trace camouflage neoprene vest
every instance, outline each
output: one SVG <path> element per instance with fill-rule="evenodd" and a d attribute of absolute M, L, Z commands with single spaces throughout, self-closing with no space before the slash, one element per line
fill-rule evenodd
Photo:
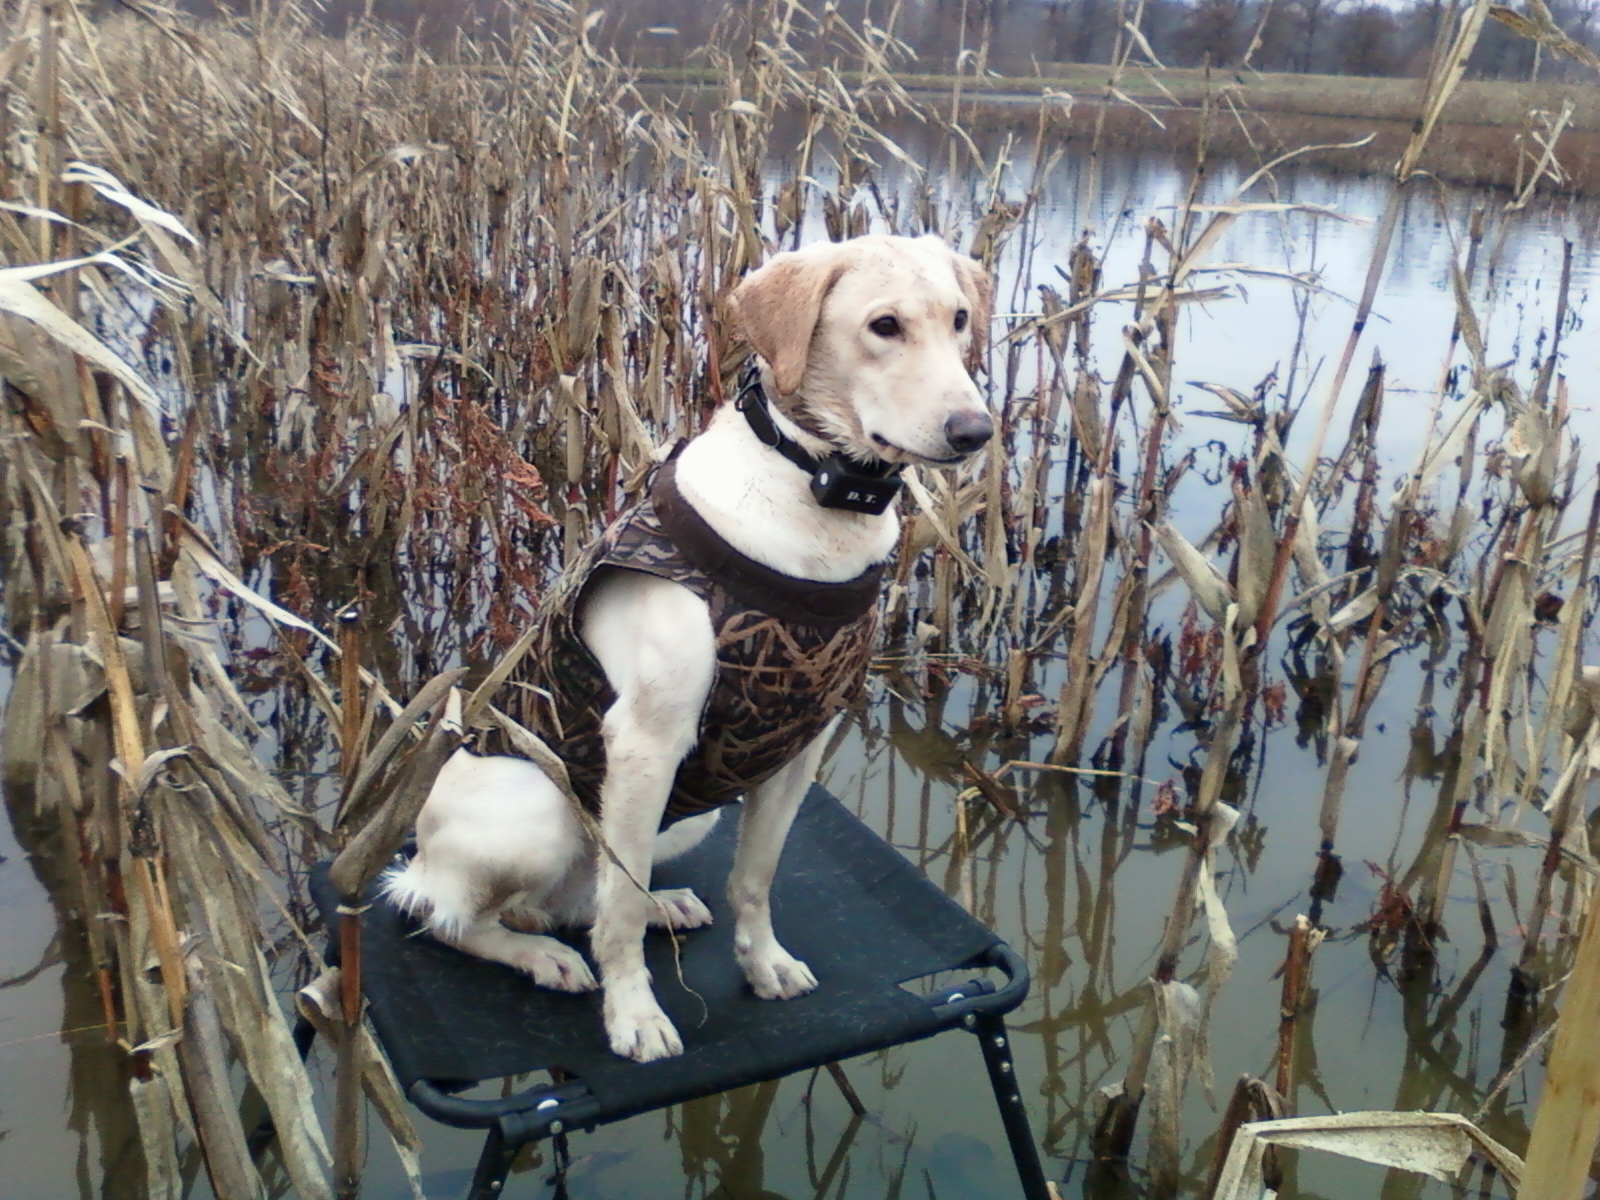
<path fill-rule="evenodd" d="M 601 719 L 616 698 L 600 666 L 578 634 L 578 619 L 585 590 L 603 567 L 640 571 L 686 586 L 708 605 L 717 650 L 716 672 L 700 724 L 700 741 L 679 767 L 662 826 L 731 802 L 794 759 L 861 692 L 875 639 L 882 564 L 844 583 L 820 583 L 783 575 L 733 550 L 683 498 L 675 483 L 676 461 L 670 459 L 657 473 L 649 498 L 617 519 L 602 536 L 565 569 L 545 599 L 532 646 L 497 698 L 499 707 L 541 737 L 567 765 L 576 795 L 591 812 L 599 812 L 604 763 Z M 514 753 L 497 733 L 481 743 L 487 753 Z"/>

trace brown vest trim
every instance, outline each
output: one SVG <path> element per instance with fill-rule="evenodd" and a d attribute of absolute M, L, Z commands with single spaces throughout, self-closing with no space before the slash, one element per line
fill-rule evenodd
<path fill-rule="evenodd" d="M 676 483 L 676 457 L 661 465 L 652 487 L 651 504 L 664 532 L 684 557 L 745 605 L 789 623 L 825 628 L 839 627 L 863 616 L 877 606 L 884 564 L 877 564 L 852 580 L 835 583 L 799 579 L 779 572 L 744 555 L 722 538 L 683 496 Z"/>

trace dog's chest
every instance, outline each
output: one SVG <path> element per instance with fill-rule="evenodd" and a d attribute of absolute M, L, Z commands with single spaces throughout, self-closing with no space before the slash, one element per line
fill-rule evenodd
<path fill-rule="evenodd" d="M 666 812 L 666 824 L 733 801 L 793 760 L 861 692 L 876 639 L 879 568 L 846 584 L 821 584 L 784 578 L 742 557 L 708 531 L 675 491 L 669 471 L 648 502 L 624 515 L 565 571 L 547 598 L 534 642 L 504 699 L 515 717 L 547 741 L 567 764 L 575 791 L 586 806 L 597 812 L 605 759 L 600 723 L 615 697 L 599 664 L 579 635 L 578 615 L 586 587 L 597 572 L 609 567 L 643 572 L 686 586 L 707 604 L 716 643 L 716 672 L 701 721 L 699 743 L 680 766 Z"/>

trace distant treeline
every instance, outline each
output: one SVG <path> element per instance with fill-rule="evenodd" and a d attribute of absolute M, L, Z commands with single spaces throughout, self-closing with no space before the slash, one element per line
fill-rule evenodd
<path fill-rule="evenodd" d="M 1263 71 L 1380 76 L 1423 75 L 1437 29 L 1456 9 L 1440 0 L 1145 0 L 1140 28 L 1157 60 L 1168 66 L 1251 67 Z M 1029 76 L 1053 63 L 1109 62 L 1134 5 L 1119 6 L 1118 0 L 836 0 L 837 16 L 858 26 L 867 19 L 909 44 L 917 56 L 913 70 L 947 72 L 963 50 L 994 72 Z M 712 38 L 736 50 L 744 43 L 749 21 L 785 7 L 776 0 L 590 0 L 590 11 L 605 10 L 593 36 L 628 59 L 647 67 L 693 66 Z M 336 32 L 365 14 L 412 30 L 434 47 L 463 27 L 489 31 L 508 25 L 506 0 L 322 0 L 328 26 Z M 1594 73 L 1490 21 L 1469 66 L 1471 77 L 1490 79 L 1581 79 Z M 1600 0 L 1549 0 L 1556 22 L 1575 40 L 1600 49 Z M 217 0 L 188 0 L 188 6 L 202 12 Z"/>
<path fill-rule="evenodd" d="M 1424 75 L 1437 29 L 1452 15 L 1452 5 L 1434 0 L 1145 0 L 1140 28 L 1159 62 L 1169 66 L 1252 67 L 1264 71 L 1385 76 Z M 865 0 L 839 0 L 839 15 L 855 22 L 866 16 L 881 26 L 894 17 L 893 32 L 914 49 L 925 70 L 950 66 L 961 49 L 980 53 L 987 44 L 987 68 L 1006 74 L 1031 74 L 1053 62 L 1109 62 L 1121 28 L 1119 16 L 1133 14 L 1132 2 L 1122 9 L 1117 0 Z M 606 38 L 644 64 L 683 63 L 687 49 L 704 44 L 720 17 L 747 5 L 704 3 L 694 0 L 628 0 L 609 9 Z M 1537 49 L 1534 43 L 1491 20 L 1469 65 L 1473 77 L 1510 79 L 1594 77 L 1590 69 Z M 1600 46 L 1600 0 L 1550 0 L 1555 19 L 1572 38 L 1592 47 Z M 676 36 L 649 30 L 677 29 Z"/>

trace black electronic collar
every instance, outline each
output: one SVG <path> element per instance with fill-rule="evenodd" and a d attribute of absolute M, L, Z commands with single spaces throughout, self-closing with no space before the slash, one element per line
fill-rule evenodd
<path fill-rule="evenodd" d="M 736 406 L 743 414 L 759 441 L 775 450 L 811 476 L 811 489 L 820 506 L 871 515 L 880 515 L 891 505 L 901 488 L 900 464 L 881 463 L 870 466 L 853 461 L 837 450 L 820 461 L 778 427 L 771 414 L 755 360 L 751 359 L 742 372 Z"/>

